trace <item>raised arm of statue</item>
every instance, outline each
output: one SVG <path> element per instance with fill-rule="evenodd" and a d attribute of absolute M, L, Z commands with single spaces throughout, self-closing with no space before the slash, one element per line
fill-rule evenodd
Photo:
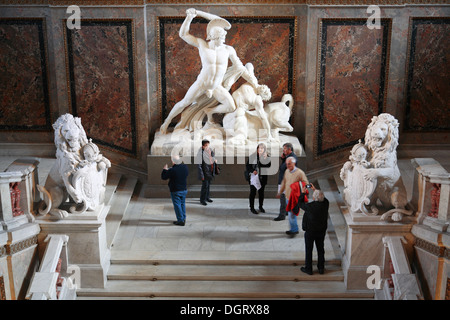
<path fill-rule="evenodd" d="M 197 14 L 196 10 L 191 8 L 191 9 L 186 10 L 186 17 L 179 31 L 179 35 L 184 41 L 193 46 L 198 47 L 199 45 L 199 39 L 189 33 L 190 26 L 192 21 L 197 15 Z"/>
<path fill-rule="evenodd" d="M 188 11 L 195 12 L 195 14 L 201 17 L 211 21 L 216 19 L 225 20 L 219 16 L 209 13 L 198 10 L 192 8 L 190 9 L 186 10 Z"/>

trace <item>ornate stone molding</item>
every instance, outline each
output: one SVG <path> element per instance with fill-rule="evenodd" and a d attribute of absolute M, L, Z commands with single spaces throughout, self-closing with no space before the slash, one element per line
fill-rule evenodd
<path fill-rule="evenodd" d="M 37 244 L 38 238 L 37 234 L 34 236 L 26 239 L 13 244 L 8 244 L 4 247 L 6 247 L 6 252 L 8 255 L 12 255 L 24 250 L 32 246 Z"/>
<path fill-rule="evenodd" d="M 6 246 L 1 246 L 0 249 L 0 258 L 6 255 L 7 253 L 7 251 Z"/>
<path fill-rule="evenodd" d="M 450 249 L 448 248 L 444 248 L 444 250 L 443 257 L 448 260 L 450 260 Z"/>
<path fill-rule="evenodd" d="M 100 6 L 123 5 L 127 5 L 131 6 L 140 5 L 144 5 L 146 1 L 142 0 L 76 0 L 72 1 L 68 0 L 0 0 L 0 5 L 41 5 L 64 6 L 76 5 L 91 6 Z"/>
<path fill-rule="evenodd" d="M 415 246 L 428 252 L 438 257 L 446 257 L 448 260 L 449 254 L 449 250 L 446 250 L 446 248 L 442 246 L 442 247 L 431 243 L 419 238 L 416 238 L 415 242 Z"/>

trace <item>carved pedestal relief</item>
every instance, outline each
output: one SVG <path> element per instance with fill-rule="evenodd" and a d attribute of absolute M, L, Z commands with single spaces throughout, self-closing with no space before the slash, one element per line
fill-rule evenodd
<path fill-rule="evenodd" d="M 440 197 L 440 193 L 441 185 L 436 183 L 433 183 L 433 187 L 430 193 L 431 193 L 431 208 L 428 214 L 428 216 L 435 218 L 438 218 L 439 206 Z"/>
<path fill-rule="evenodd" d="M 0 276 L 0 300 L 6 300 L 6 296 L 4 282 L 4 277 L 2 276 Z"/>

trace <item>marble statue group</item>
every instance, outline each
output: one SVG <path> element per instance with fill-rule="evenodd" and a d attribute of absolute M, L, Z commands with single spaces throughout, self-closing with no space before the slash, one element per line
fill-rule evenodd
<path fill-rule="evenodd" d="M 175 104 L 159 129 L 161 135 L 170 135 L 169 126 L 174 118 L 181 114 L 181 119 L 174 128 L 174 133 L 181 130 L 192 132 L 196 130 L 202 130 L 205 138 L 211 128 L 222 132 L 221 138 L 228 143 L 236 145 L 245 145 L 250 140 L 254 141 L 263 139 L 268 142 L 280 142 L 279 131 L 289 132 L 293 130 L 289 122 L 293 104 L 293 98 L 291 94 L 285 94 L 280 102 L 270 103 L 264 107 L 264 102 L 270 100 L 271 96 L 270 88 L 263 84 L 259 84 L 254 72 L 254 66 L 250 62 L 244 65 L 236 54 L 236 50 L 231 46 L 225 44 L 226 30 L 231 29 L 231 24 L 226 20 L 218 16 L 191 8 L 186 11 L 186 17 L 180 29 L 179 34 L 184 41 L 198 49 L 202 66 L 201 70 L 196 80 L 187 91 L 183 99 Z M 198 16 L 208 20 L 206 40 L 193 36 L 189 31 L 192 20 Z M 241 76 L 246 82 L 231 94 L 230 88 Z M 222 125 L 214 120 L 213 114 L 225 114 Z M 227 67 L 230 60 L 231 66 Z"/>
<path fill-rule="evenodd" d="M 194 138 L 193 131 L 200 131 L 202 140 L 211 130 L 223 133 L 223 141 L 232 145 L 248 145 L 250 141 L 257 142 L 280 143 L 280 131 L 289 132 L 294 131 L 289 122 L 294 102 L 291 94 L 285 94 L 280 102 L 264 104 L 271 99 L 270 87 L 258 83 L 252 63 L 243 64 L 238 57 L 234 48 L 224 43 L 227 32 L 231 27 L 230 23 L 221 17 L 193 9 L 188 9 L 179 33 L 180 37 L 189 44 L 197 48 L 202 62 L 202 68 L 196 80 L 191 86 L 182 100 L 175 104 L 154 139 L 185 132 L 184 139 L 189 142 Z M 383 113 L 372 118 L 365 134 L 365 143 L 360 141 L 352 148 L 350 158 L 341 169 L 340 176 L 344 183 L 343 195 L 350 211 L 371 217 L 381 215 L 381 220 L 401 221 L 404 215 L 411 215 L 412 211 L 407 209 L 407 196 L 397 164 L 398 122 L 391 114 Z M 65 114 L 58 119 L 53 126 L 55 132 L 56 156 L 57 160 L 44 186 L 37 186 L 44 198 L 39 209 L 41 215 L 49 214 L 58 219 L 66 218 L 69 213 L 83 213 L 88 210 L 94 210 L 103 203 L 108 169 L 111 165 L 110 161 L 101 155 L 97 146 L 87 138 L 80 119 L 69 114 Z M 189 34 L 190 24 L 197 15 L 208 20 L 206 41 Z M 247 81 L 230 94 L 230 87 L 241 77 Z M 169 132 L 169 126 L 174 118 L 181 114 L 181 119 L 176 125 L 173 132 Z M 217 123 L 213 116 L 216 112 L 224 114 L 222 124 Z M 63 208 L 68 198 L 73 205 L 68 210 Z M 228 67 L 229 59 L 233 65 Z"/>

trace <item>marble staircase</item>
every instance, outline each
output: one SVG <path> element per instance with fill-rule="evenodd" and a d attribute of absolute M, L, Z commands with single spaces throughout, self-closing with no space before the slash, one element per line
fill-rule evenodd
<path fill-rule="evenodd" d="M 106 224 L 108 244 L 111 248 L 111 265 L 108 271 L 106 288 L 82 288 L 77 291 L 78 300 L 123 299 L 255 299 L 373 299 L 373 292 L 365 291 L 346 291 L 340 257 L 341 243 L 345 226 L 340 225 L 338 204 L 329 211 L 332 217 L 328 235 L 332 243 L 327 254 L 326 273 L 321 276 L 315 268 L 313 276 L 302 273 L 299 269 L 304 262 L 302 254 L 296 246 L 294 250 L 275 251 L 270 249 L 244 250 L 235 249 L 224 250 L 198 250 L 194 247 L 190 250 L 153 250 L 141 245 L 143 231 L 138 231 L 138 227 L 146 228 L 146 232 L 167 237 L 163 239 L 145 238 L 148 242 L 161 240 L 169 242 L 177 236 L 193 237 L 199 229 L 196 224 L 205 224 L 204 228 L 208 228 L 203 211 L 199 212 L 201 219 L 197 219 L 191 211 L 189 217 L 193 224 L 182 228 L 170 226 L 171 222 L 164 226 L 162 216 L 165 211 L 172 217 L 170 200 L 149 200 L 147 216 L 141 198 L 132 199 L 135 181 L 120 180 L 117 176 L 110 179 L 117 179 L 117 188 L 110 200 L 113 216 L 108 216 Z M 261 226 L 260 231 L 265 230 L 273 223 L 271 218 L 263 221 L 257 220 Z M 222 216 L 227 225 L 235 225 L 235 220 L 226 215 Z M 337 192 L 333 186 L 326 191 L 329 198 Z M 241 239 L 238 233 L 236 242 L 243 241 L 242 248 L 248 239 Z M 255 216 L 249 215 L 250 224 L 255 224 Z M 328 183 L 327 179 L 318 181 L 322 185 Z M 158 208 L 162 210 L 159 217 L 155 212 Z M 239 215 L 239 224 L 246 224 Z M 233 208 L 232 202 L 243 201 L 235 199 L 228 205 Z M 198 242 L 209 240 L 203 236 Z M 338 228 L 338 236 L 335 231 L 334 222 Z M 124 242 L 130 243 L 129 248 L 125 247 Z M 138 242 L 141 247 L 130 245 Z M 234 232 L 238 232 L 241 228 L 237 226 Z M 191 208 L 200 207 L 191 203 Z M 278 230 L 283 230 L 285 226 L 280 226 Z M 122 232 L 118 231 L 122 223 Z M 299 245 L 303 239 L 297 239 Z M 278 205 L 275 200 L 274 209 Z M 203 234 L 208 233 L 203 229 Z M 274 238 L 279 236 L 269 235 Z"/>
<path fill-rule="evenodd" d="M 373 293 L 367 292 L 347 291 L 344 284 L 344 277 L 339 260 L 328 261 L 325 274 L 321 275 L 316 271 L 311 277 L 299 271 L 299 264 L 304 262 L 296 260 L 291 254 L 259 252 L 248 253 L 238 252 L 229 252 L 225 255 L 218 252 L 169 252 L 165 253 L 114 251 L 111 260 L 111 266 L 108 273 L 108 281 L 104 289 L 82 289 L 77 292 L 79 299 L 210 299 L 255 299 L 279 299 L 373 299 Z"/>
<path fill-rule="evenodd" d="M 134 177 L 126 177 L 116 173 L 111 173 L 108 178 L 105 195 L 105 203 L 111 206 L 111 208 L 105 220 L 106 224 L 106 239 L 108 248 L 111 248 L 112 244 L 122 222 L 123 216 L 127 209 L 138 181 L 138 179 Z"/>

